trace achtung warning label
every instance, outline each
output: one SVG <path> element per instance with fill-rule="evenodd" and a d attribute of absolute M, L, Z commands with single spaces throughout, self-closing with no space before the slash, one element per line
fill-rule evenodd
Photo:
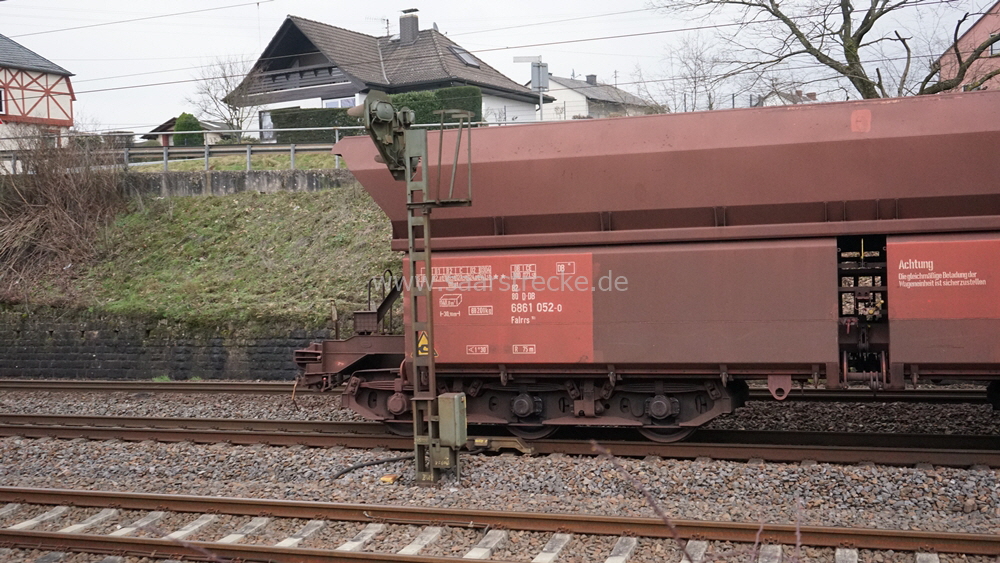
<path fill-rule="evenodd" d="M 1000 240 L 953 240 L 889 242 L 887 246 L 890 319 L 968 319 L 979 318 L 1000 319 L 1000 294 L 997 278 L 1000 274 Z"/>

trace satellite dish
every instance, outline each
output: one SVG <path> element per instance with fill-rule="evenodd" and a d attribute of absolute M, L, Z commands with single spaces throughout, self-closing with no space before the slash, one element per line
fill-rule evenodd
<path fill-rule="evenodd" d="M 432 27 L 434 31 L 438 31 L 439 33 L 439 29 L 438 26 L 436 22 L 434 22 Z M 0 0 L 1 1 L 3 0 Z"/>

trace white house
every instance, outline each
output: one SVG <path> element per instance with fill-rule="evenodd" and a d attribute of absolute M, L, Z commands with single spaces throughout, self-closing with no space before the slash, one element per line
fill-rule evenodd
<path fill-rule="evenodd" d="M 265 109 L 260 112 L 260 128 L 266 129 L 272 126 L 269 114 L 271 110 L 294 107 L 303 108 L 343 108 L 361 104 L 369 90 L 376 89 L 390 94 L 470 85 L 479 87 L 483 95 L 483 119 L 495 122 L 522 122 L 536 120 L 537 94 L 500 73 L 435 29 L 420 30 L 416 13 L 405 13 L 400 19 L 400 34 L 387 37 L 377 37 L 294 16 L 288 16 L 261 55 L 247 79 L 237 90 L 248 91 L 241 105 L 262 105 Z"/>
<path fill-rule="evenodd" d="M 599 83 L 596 75 L 587 75 L 584 81 L 550 75 L 548 94 L 554 98 L 554 102 L 545 104 L 543 116 L 544 121 L 571 119 L 617 117 L 652 114 L 658 111 L 658 106 L 635 95 L 611 85 Z"/>
<path fill-rule="evenodd" d="M 14 137 L 40 132 L 58 144 L 73 124 L 73 104 L 75 96 L 70 79 L 72 73 L 0 34 L 0 150 L 8 150 L 18 147 Z"/>
<path fill-rule="evenodd" d="M 159 142 L 161 146 L 174 146 L 173 134 L 177 118 L 178 117 L 174 117 L 161 124 L 153 129 L 147 134 L 140 137 L 145 140 L 155 140 Z M 199 120 L 199 124 L 201 125 L 204 144 L 209 145 L 216 145 L 232 136 L 220 133 L 217 131 L 223 131 L 228 129 L 224 123 L 204 120 Z"/>

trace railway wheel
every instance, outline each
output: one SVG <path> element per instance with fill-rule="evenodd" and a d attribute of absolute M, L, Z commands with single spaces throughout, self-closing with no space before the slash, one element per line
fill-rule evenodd
<path fill-rule="evenodd" d="M 512 435 L 528 440 L 536 440 L 543 439 L 552 435 L 560 428 L 557 426 L 546 426 L 541 425 L 537 426 L 509 426 L 507 427 Z"/>
<path fill-rule="evenodd" d="M 688 427 L 681 428 L 671 427 L 673 428 L 648 426 L 638 429 L 643 436 L 651 441 L 662 443 L 669 443 L 681 441 L 690 436 L 696 429 Z"/>
<path fill-rule="evenodd" d="M 395 435 L 405 437 L 410 437 L 414 436 L 413 421 L 384 421 L 383 424 L 389 432 Z"/>

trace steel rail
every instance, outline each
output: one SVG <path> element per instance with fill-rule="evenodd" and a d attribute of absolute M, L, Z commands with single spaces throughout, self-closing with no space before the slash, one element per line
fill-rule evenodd
<path fill-rule="evenodd" d="M 0 380 L 0 390 L 47 391 L 69 392 L 74 391 L 105 392 L 191 393 L 274 394 L 292 394 L 293 383 L 285 381 L 263 382 L 213 382 L 209 381 L 193 382 L 167 382 L 88 380 L 75 381 L 59 380 Z M 810 388 L 794 388 L 784 401 L 880 403 L 885 402 L 917 402 L 958 404 L 963 403 L 984 404 L 988 402 L 984 389 L 913 389 L 897 391 L 873 391 L 865 389 L 833 390 Z M 766 388 L 750 388 L 749 401 L 776 401 Z M 314 393 L 311 389 L 301 388 L 297 392 L 307 395 Z M 326 393 L 337 396 L 343 389 L 337 388 Z"/>
<path fill-rule="evenodd" d="M 174 417 L 129 417 L 107 416 L 12 414 L 0 413 L 0 425 L 15 426 L 60 426 L 98 428 L 129 428 L 183 430 L 198 430 L 306 433 L 375 434 L 386 435 L 385 427 L 381 423 L 308 420 L 286 420 Z"/>
<path fill-rule="evenodd" d="M 672 537 L 673 533 L 660 519 L 645 517 L 618 517 L 589 514 L 539 513 L 478 510 L 431 507 L 412 507 L 296 501 L 133 493 L 0 487 L 0 501 L 25 504 L 64 505 L 68 504 L 79 507 L 115 507 L 128 510 L 161 510 L 192 513 L 214 513 L 243 516 L 266 514 L 276 517 L 420 525 L 446 525 L 484 528 L 489 527 L 538 532 L 562 532 L 578 534 L 629 535 L 659 539 Z M 920 550 L 981 555 L 1000 554 L 1000 535 L 864 528 L 849 528 L 758 523 L 675 520 L 673 524 L 681 538 L 700 537 L 715 541 L 754 543 L 759 535 L 760 541 L 819 547 L 833 547 L 848 545 L 861 549 L 916 551 Z M 62 546 L 71 535 L 35 532 L 29 541 L 62 541 Z M 10 530 L 0 530 L 0 541 L 16 541 Z M 199 544 L 215 549 L 215 543 Z M 422 557 L 412 561 L 428 561 Z"/>
<path fill-rule="evenodd" d="M 84 392 L 137 392 L 160 393 L 220 393 L 243 394 L 292 394 L 293 384 L 286 381 L 276 382 L 171 382 L 86 380 L 75 381 L 59 380 L 18 380 L 0 380 L 0 390 L 15 391 Z M 312 393 L 311 391 L 300 389 L 299 393 Z"/>
<path fill-rule="evenodd" d="M 735 461 L 761 460 L 775 462 L 800 462 L 804 460 L 845 464 L 868 462 L 890 465 L 913 465 L 918 463 L 962 467 L 977 465 L 1000 467 L 1000 437 L 994 436 L 757 431 L 702 430 L 694 434 L 692 441 L 667 444 L 623 439 L 623 434 L 606 430 L 576 439 L 550 439 L 518 443 L 509 437 L 479 435 L 470 439 L 470 449 L 518 449 L 526 453 L 545 454 L 594 455 L 589 439 L 596 439 L 618 455 L 626 457 L 658 456 L 679 459 L 708 458 Z M 180 442 L 286 446 L 372 448 L 379 447 L 396 450 L 412 450 L 412 438 L 383 433 L 385 428 L 375 423 L 230 419 L 156 418 L 14 415 L 0 415 L 0 436 L 13 437 L 74 439 Z"/>

